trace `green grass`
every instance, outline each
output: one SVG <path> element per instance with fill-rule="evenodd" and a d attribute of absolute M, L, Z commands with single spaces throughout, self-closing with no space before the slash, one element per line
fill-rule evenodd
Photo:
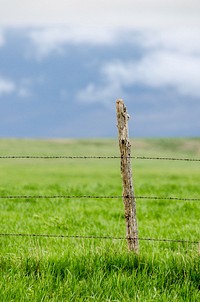
<path fill-rule="evenodd" d="M 198 254 L 198 245 L 193 244 L 140 241 L 140 252 L 138 256 L 127 251 L 126 240 L 24 237 L 13 237 L 1 236 L 0 245 L 0 293 L 1 301 L 142 301 L 200 301 L 200 258 Z M 30 199 L 0 199 L 0 233 L 17 233 L 94 236 L 106 236 L 125 237 L 125 228 L 123 204 L 121 200 L 109 199 Z M 118 159 L 91 160 L 71 159 L 16 159 L 10 160 L 0 159 L 0 195 L 122 195 L 120 168 L 120 163 Z M 162 238 L 200 241 L 200 201 L 149 200 L 137 199 L 137 214 L 140 238 Z M 156 196 L 194 197 L 200 197 L 199 174 L 200 163 L 196 162 L 176 162 L 133 160 L 133 176 L 136 195 Z M 119 155 L 117 140 L 14 140 L 0 139 L 0 155 Z M 133 140 L 132 145 L 132 155 L 190 157 L 200 158 L 200 139 L 149 139 L 147 140 Z"/>

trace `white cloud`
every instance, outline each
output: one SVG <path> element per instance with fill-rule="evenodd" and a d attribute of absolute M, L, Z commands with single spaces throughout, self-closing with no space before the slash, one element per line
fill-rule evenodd
<path fill-rule="evenodd" d="M 172 30 L 162 30 L 158 29 L 154 30 L 150 30 L 126 31 L 109 31 L 102 29 L 99 31 L 93 28 L 73 28 L 57 26 L 48 28 L 32 29 L 29 33 L 29 37 L 36 48 L 33 50 L 40 59 L 52 52 L 56 52 L 62 54 L 66 45 L 70 43 L 78 45 L 82 44 L 111 46 L 112 45 L 118 46 L 119 45 L 123 45 L 141 47 L 146 51 L 158 51 L 158 50 L 174 52 L 182 54 L 200 55 L 200 28 L 180 28 Z"/>
<path fill-rule="evenodd" d="M 172 52 L 167 52 L 161 51 L 159 52 L 154 52 L 147 55 L 140 61 L 136 62 L 131 62 L 126 64 L 120 63 L 109 64 L 104 68 L 104 72 L 107 76 L 110 82 L 115 81 L 119 81 L 120 85 L 124 86 L 129 85 L 141 84 L 153 88 L 157 88 L 170 87 L 176 89 L 178 93 L 192 96 L 196 97 L 200 97 L 200 56 L 183 55 Z"/>
<path fill-rule="evenodd" d="M 163 49 L 164 50 L 173 51 L 186 54 L 200 54 L 200 27 L 187 27 L 189 28 L 181 27 L 183 28 L 167 29 L 163 29 L 149 30 L 141 31 L 134 37 L 133 42 L 143 47 L 147 50 Z"/>
<path fill-rule="evenodd" d="M 35 45 L 37 50 L 37 54 L 41 57 L 48 55 L 50 52 L 54 51 L 59 53 L 63 53 L 63 46 L 67 43 L 79 44 L 83 43 L 96 44 L 94 45 L 103 44 L 109 45 L 113 43 L 115 39 L 114 33 L 109 31 L 104 30 L 98 31 L 94 28 L 76 27 L 71 28 L 64 26 L 57 26 L 55 27 L 49 27 L 31 30 L 29 36 L 31 40 Z"/>
<path fill-rule="evenodd" d="M 3 95 L 12 93 L 16 90 L 16 86 L 14 82 L 10 80 L 0 77 L 0 96 Z"/>
<path fill-rule="evenodd" d="M 19 98 L 27 98 L 31 96 L 31 92 L 30 88 L 31 84 L 32 81 L 29 79 L 22 79 L 17 83 L 12 80 L 1 76 L 0 79 L 0 97 L 4 95 L 16 94 Z"/>
<path fill-rule="evenodd" d="M 104 85 L 96 86 L 91 83 L 84 89 L 78 93 L 77 98 L 82 101 L 95 101 L 102 102 L 103 99 L 109 101 L 110 97 L 113 98 L 116 93 L 121 92 L 119 94 L 126 93 L 126 87 L 133 87 L 136 85 L 142 85 L 153 89 L 166 88 L 175 90 L 178 94 L 193 97 L 200 98 L 200 56 L 195 56 L 166 51 L 159 51 L 150 53 L 145 56 L 139 61 L 131 61 L 127 63 L 120 61 L 108 63 L 101 69 L 102 76 L 105 80 Z"/>

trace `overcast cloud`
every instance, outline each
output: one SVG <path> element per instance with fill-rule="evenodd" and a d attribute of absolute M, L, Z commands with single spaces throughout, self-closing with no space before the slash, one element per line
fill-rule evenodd
<path fill-rule="evenodd" d="M 62 24 L 68 26 L 80 26 L 102 28 L 102 27 L 111 28 L 121 28 L 132 29 L 145 27 L 151 28 L 157 26 L 164 28 L 179 26 L 198 26 L 200 22 L 199 18 L 200 4 L 198 0 L 169 0 L 165 1 L 155 0 L 96 0 L 67 0 L 0 0 L 0 4 L 2 8 L 0 11 L 0 22 L 1 26 L 45 26 Z"/>
<path fill-rule="evenodd" d="M 61 129 L 58 109 L 69 102 L 80 116 L 87 105 L 92 110 L 98 111 L 96 107 L 101 105 L 105 108 L 111 108 L 115 99 L 121 97 L 128 100 L 137 98 L 137 105 L 138 123 L 143 121 L 142 117 L 147 115 L 149 120 L 164 121 L 170 110 L 166 95 L 170 94 L 171 99 L 178 100 L 176 109 L 171 117 L 174 130 L 168 128 L 170 134 L 179 133 L 183 121 L 191 103 L 196 104 L 197 113 L 199 109 L 200 91 L 200 0 L 194 0 L 105 0 L 0 0 L 0 100 L 6 108 L 6 101 L 10 96 L 10 102 L 16 103 L 18 99 L 28 100 L 32 110 L 32 116 L 38 116 L 42 120 L 43 106 L 49 110 L 49 119 L 56 111 L 58 115 L 57 129 Z M 147 104 L 155 103 L 154 111 L 147 111 L 148 106 L 143 106 L 143 101 Z M 175 131 L 176 122 L 180 118 L 179 131 Z M 41 78 L 45 81 L 34 81 L 35 78 Z M 36 103 L 41 105 L 39 109 L 34 107 Z M 190 110 L 191 121 L 195 119 Z M 40 112 L 33 114 L 33 110 L 40 110 Z M 59 136 L 59 130 L 53 132 Z M 5 111 L 9 114 L 8 107 Z M 55 107 L 59 103 L 61 107 Z M 187 133 L 193 133 L 192 129 Z"/>

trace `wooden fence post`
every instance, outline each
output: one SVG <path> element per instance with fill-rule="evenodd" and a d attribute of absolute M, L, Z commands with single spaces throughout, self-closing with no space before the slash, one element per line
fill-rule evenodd
<path fill-rule="evenodd" d="M 129 140 L 128 123 L 129 116 L 125 105 L 123 100 L 119 99 L 116 102 L 117 119 L 117 123 L 119 140 L 119 145 L 121 156 L 121 174 L 123 186 L 123 199 L 125 211 L 126 229 L 126 235 L 129 251 L 133 251 L 137 253 L 139 249 L 138 238 L 138 234 L 136 214 L 136 200 L 134 194 L 132 177 L 131 156 L 131 144 Z"/>

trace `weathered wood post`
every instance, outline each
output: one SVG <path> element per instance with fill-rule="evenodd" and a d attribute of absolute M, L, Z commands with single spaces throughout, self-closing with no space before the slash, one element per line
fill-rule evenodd
<path fill-rule="evenodd" d="M 116 102 L 117 119 L 117 123 L 119 140 L 119 145 L 121 156 L 121 174 L 123 186 L 123 199 L 125 211 L 126 229 L 126 236 L 128 244 L 129 251 L 133 251 L 137 253 L 139 249 L 138 238 L 138 234 L 136 214 L 136 200 L 134 194 L 133 183 L 132 178 L 131 155 L 131 144 L 129 140 L 128 123 L 129 116 L 125 105 L 123 100 L 119 99 Z"/>

